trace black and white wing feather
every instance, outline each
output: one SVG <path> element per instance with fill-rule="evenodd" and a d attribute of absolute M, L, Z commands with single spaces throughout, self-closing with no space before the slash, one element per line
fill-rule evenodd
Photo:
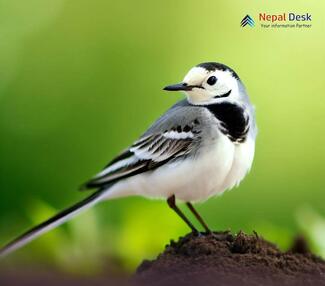
<path fill-rule="evenodd" d="M 85 184 L 83 189 L 98 188 L 106 188 L 111 185 L 122 179 L 136 175 L 145 172 L 152 171 L 161 165 L 169 163 L 179 159 L 184 158 L 192 152 L 197 149 L 201 139 L 199 121 L 194 116 L 184 116 L 179 108 L 184 110 L 184 107 L 174 107 L 162 117 L 138 140 L 129 148 L 119 155 L 104 168 L 100 173 L 87 183 Z"/>

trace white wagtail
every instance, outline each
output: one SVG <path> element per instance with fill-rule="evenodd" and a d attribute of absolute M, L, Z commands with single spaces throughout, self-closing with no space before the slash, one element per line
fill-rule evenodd
<path fill-rule="evenodd" d="M 235 71 L 223 64 L 212 62 L 199 64 L 191 69 L 181 83 L 164 87 L 168 91 L 184 91 L 187 98 L 178 102 L 164 114 L 130 147 L 124 151 L 114 159 L 97 175 L 83 186 L 83 189 L 96 189 L 93 193 L 88 197 L 21 235 L 0 250 L 1 257 L 23 246 L 37 237 L 70 219 L 82 211 L 103 200 L 136 195 L 147 197 L 155 197 L 167 199 L 168 204 L 185 222 L 195 233 L 197 230 L 176 205 L 176 199 L 186 202 L 186 204 L 207 232 L 211 231 L 194 208 L 190 202 L 203 201 L 226 190 L 238 185 L 250 169 L 253 161 L 255 147 L 256 127 L 253 107 L 250 102 L 244 86 Z"/>

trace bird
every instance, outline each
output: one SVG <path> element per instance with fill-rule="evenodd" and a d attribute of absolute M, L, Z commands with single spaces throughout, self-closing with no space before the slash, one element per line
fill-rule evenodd
<path fill-rule="evenodd" d="M 45 233 L 69 220 L 78 214 L 102 201 L 132 196 L 138 196 L 164 199 L 172 210 L 186 223 L 193 233 L 201 234 L 178 206 L 178 202 L 184 202 L 204 229 L 205 233 L 212 234 L 211 230 L 194 207 L 193 203 L 204 201 L 238 185 L 250 170 L 254 159 L 257 130 L 254 107 L 251 103 L 244 84 L 235 71 L 227 65 L 215 62 L 203 62 L 191 68 L 180 83 L 166 86 L 164 91 L 180 91 L 185 93 L 185 97 L 170 108 L 160 117 L 128 148 L 123 151 L 117 156 L 100 172 L 84 184 L 81 189 L 91 191 L 90 195 L 79 202 L 64 210 L 22 234 L 0 249 L 1 258 L 18 249 Z"/>

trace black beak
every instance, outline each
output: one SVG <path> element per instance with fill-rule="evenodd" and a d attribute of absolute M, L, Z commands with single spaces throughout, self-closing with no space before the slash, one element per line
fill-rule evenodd
<path fill-rule="evenodd" d="M 170 91 L 187 91 L 192 89 L 193 87 L 186 84 L 188 83 L 177 83 L 179 84 L 170 85 L 163 88 L 163 90 Z"/>

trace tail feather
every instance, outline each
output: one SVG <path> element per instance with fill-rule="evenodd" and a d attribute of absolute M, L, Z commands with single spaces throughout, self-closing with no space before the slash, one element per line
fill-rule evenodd
<path fill-rule="evenodd" d="M 105 191 L 103 190 L 99 190 L 94 193 L 83 200 L 68 208 L 60 212 L 54 216 L 40 224 L 27 231 L 0 249 L 0 258 L 4 257 L 10 253 L 22 247 L 43 234 L 60 225 L 67 221 L 78 214 L 82 211 L 89 208 L 101 200 L 102 196 Z"/>

